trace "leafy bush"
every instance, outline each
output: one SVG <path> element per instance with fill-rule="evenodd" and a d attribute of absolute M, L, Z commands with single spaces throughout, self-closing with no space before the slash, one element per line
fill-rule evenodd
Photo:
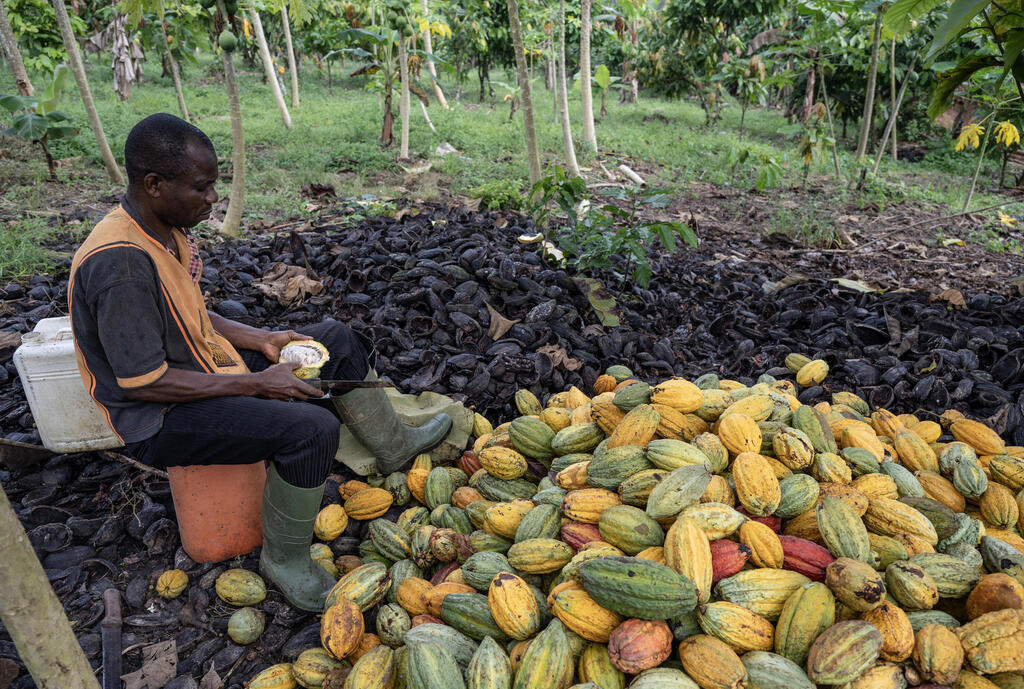
<path fill-rule="evenodd" d="M 524 208 L 526 199 L 519 182 L 515 180 L 496 180 L 474 188 L 469 191 L 470 198 L 481 198 L 481 204 L 490 210 L 520 210 Z"/>

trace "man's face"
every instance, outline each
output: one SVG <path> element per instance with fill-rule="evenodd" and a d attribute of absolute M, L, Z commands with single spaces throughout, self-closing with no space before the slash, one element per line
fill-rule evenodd
<path fill-rule="evenodd" d="M 150 193 L 154 213 L 168 226 L 181 228 L 191 228 L 210 217 L 212 206 L 219 198 L 214 186 L 218 176 L 217 158 L 214 152 L 202 146 L 190 142 L 187 147 L 187 162 L 184 172 L 173 179 L 158 178 L 152 186 L 158 192 L 155 197 Z"/>

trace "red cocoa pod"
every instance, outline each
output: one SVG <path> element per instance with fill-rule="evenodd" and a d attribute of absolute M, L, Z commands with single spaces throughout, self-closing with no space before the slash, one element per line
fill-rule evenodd
<path fill-rule="evenodd" d="M 475 472 L 481 468 L 481 464 L 476 453 L 472 451 L 465 451 L 458 461 L 458 465 L 468 476 L 472 476 Z"/>
<path fill-rule="evenodd" d="M 750 513 L 741 506 L 736 506 L 735 509 L 749 519 L 755 521 L 762 523 L 768 526 L 777 533 L 781 532 L 782 524 L 782 518 L 774 515 L 762 516 L 757 516 Z"/>
<path fill-rule="evenodd" d="M 782 545 L 784 556 L 783 569 L 799 572 L 814 581 L 824 581 L 825 575 L 825 568 L 836 559 L 827 549 L 809 540 L 789 535 L 780 535 L 779 539 Z"/>
<path fill-rule="evenodd" d="M 577 552 L 588 543 L 595 541 L 604 541 L 597 525 L 578 522 L 569 522 L 561 527 L 560 532 L 561 540 L 572 547 Z"/>
<path fill-rule="evenodd" d="M 751 553 L 751 547 L 736 542 L 723 539 L 710 541 L 713 574 L 712 579 L 713 584 L 740 571 L 748 561 Z"/>
<path fill-rule="evenodd" d="M 458 562 L 450 562 L 439 569 L 430 579 L 430 583 L 435 586 L 446 580 L 446 579 L 449 574 L 460 566 Z"/>
<path fill-rule="evenodd" d="M 627 674 L 636 674 L 659 665 L 672 655 L 674 637 L 668 625 L 662 620 L 627 619 L 611 633 L 608 643 L 608 654 L 612 664 L 621 671 Z"/>

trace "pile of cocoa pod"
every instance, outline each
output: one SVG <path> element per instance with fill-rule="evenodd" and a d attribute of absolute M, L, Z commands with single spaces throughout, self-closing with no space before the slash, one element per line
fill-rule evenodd
<path fill-rule="evenodd" d="M 763 375 L 750 386 L 709 373 L 692 381 L 674 377 L 649 386 L 624 366 L 612 366 L 598 378 L 589 394 L 574 386 L 543 401 L 524 389 L 513 397 L 520 416 L 496 426 L 477 414 L 474 446 L 452 466 L 434 466 L 422 455 L 407 472 L 342 483 L 317 518 L 311 555 L 339 580 L 328 596 L 320 623 L 320 645 L 252 675 L 248 689 L 311 687 L 330 689 L 563 689 L 567 688 L 812 689 L 817 685 L 867 689 L 949 686 L 958 689 L 1024 688 L 1024 447 L 1012 446 L 982 423 L 950 410 L 933 420 L 876 409 L 852 392 L 834 392 L 830 403 L 801 404 L 798 391 L 826 379 L 827 362 L 792 353 L 785 361 L 791 375 Z M 229 569 L 215 587 L 222 600 L 234 606 L 258 605 L 266 590 L 253 573 Z M 360 554 L 335 557 L 330 543 L 360 522 Z M 255 641 L 251 613 L 240 613 L 234 628 L 239 644 Z M 164 585 L 175 596 L 188 584 L 170 572 Z"/>

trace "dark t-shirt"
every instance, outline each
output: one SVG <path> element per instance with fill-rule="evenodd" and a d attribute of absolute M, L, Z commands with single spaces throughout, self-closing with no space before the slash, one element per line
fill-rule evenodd
<path fill-rule="evenodd" d="M 169 367 L 208 372 L 223 366 L 226 373 L 247 370 L 230 345 L 218 347 L 219 335 L 193 332 L 207 329 L 208 319 L 199 289 L 188 273 L 189 260 L 196 260 L 183 236 L 177 240 L 178 258 L 167 264 L 162 243 L 125 204 L 102 220 L 105 238 L 99 243 L 91 235 L 75 257 L 69 289 L 69 303 L 80 368 L 90 392 L 123 442 L 128 444 L 149 438 L 158 432 L 169 404 L 128 399 L 124 390 L 145 386 L 159 379 Z M 185 303 L 203 311 L 185 318 L 179 310 Z M 188 320 L 204 323 L 202 329 L 185 325 Z M 162 262 L 165 273 L 162 277 L 153 256 Z"/>

